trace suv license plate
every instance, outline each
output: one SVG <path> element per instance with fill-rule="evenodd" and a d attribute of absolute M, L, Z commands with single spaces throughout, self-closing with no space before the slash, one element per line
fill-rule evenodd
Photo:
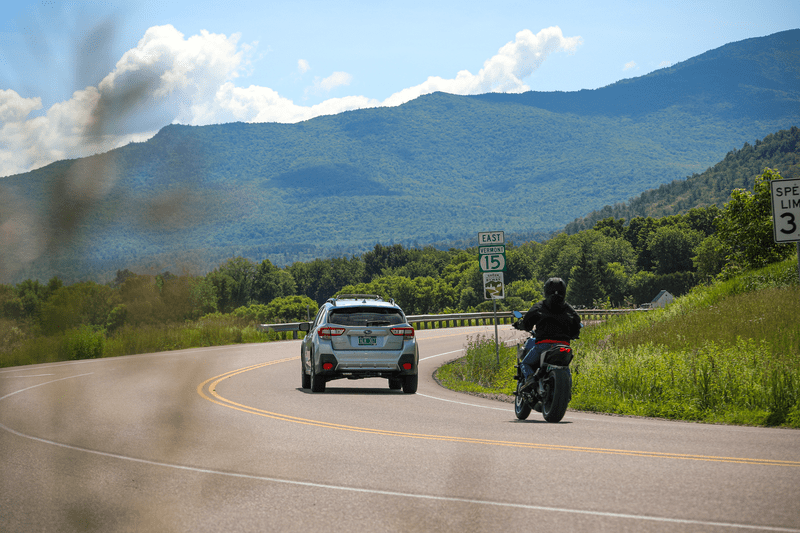
<path fill-rule="evenodd" d="M 358 339 L 358 345 L 361 346 L 372 346 L 377 345 L 377 338 L 374 336 L 359 336 Z"/>

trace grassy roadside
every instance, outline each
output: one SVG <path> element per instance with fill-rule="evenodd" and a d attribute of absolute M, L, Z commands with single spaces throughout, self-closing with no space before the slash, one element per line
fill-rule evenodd
<path fill-rule="evenodd" d="M 574 386 L 571 409 L 742 425 L 800 427 L 800 287 L 797 282 L 797 261 L 789 260 L 726 282 L 698 288 L 665 309 L 611 318 L 603 324 L 585 329 L 580 340 L 575 343 L 576 357 L 572 365 Z M 437 372 L 437 378 L 445 387 L 469 392 L 511 394 L 516 384 L 513 378 L 515 348 L 501 349 L 501 364 L 497 365 L 493 339 L 479 338 L 470 339 L 465 357 L 444 366 Z"/>
<path fill-rule="evenodd" d="M 0 335 L 6 348 L 0 351 L 0 367 L 6 367 L 53 362 L 158 352 L 190 348 L 273 341 L 285 338 L 286 333 L 261 332 L 251 323 L 231 315 L 214 315 L 195 321 L 189 321 L 179 324 L 169 324 L 134 327 L 127 326 L 107 335 L 104 330 L 85 326 L 58 335 L 27 337 L 21 332 L 0 322 Z"/>

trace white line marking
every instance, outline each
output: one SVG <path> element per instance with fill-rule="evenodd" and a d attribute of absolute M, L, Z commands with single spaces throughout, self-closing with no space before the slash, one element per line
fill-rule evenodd
<path fill-rule="evenodd" d="M 257 475 L 231 472 L 166 463 L 83 448 L 28 435 L 16 431 L 0 423 L 1 428 L 17 436 L 67 449 L 121 460 L 191 472 L 306 487 L 403 498 L 481 505 L 527 510 L 594 516 L 605 518 L 615 518 L 675 524 L 697 525 L 705 527 L 721 527 L 792 533 L 800 533 L 800 529 L 684 519 L 575 509 L 465 498 L 419 494 L 326 484 L 269 477 Z"/>
<path fill-rule="evenodd" d="M 508 407 L 505 408 L 486 406 L 482 405 L 474 404 L 447 399 L 431 396 L 417 392 L 417 396 L 421 396 L 427 398 L 447 402 L 454 403 L 467 406 L 483 408 L 504 411 L 514 410 Z"/>
<path fill-rule="evenodd" d="M 461 352 L 465 351 L 462 349 L 464 348 L 452 351 L 434 355 L 419 359 L 422 361 L 442 356 Z"/>
<path fill-rule="evenodd" d="M 41 374 L 37 375 L 32 375 L 12 376 L 3 376 L 3 379 L 9 379 L 24 378 L 37 377 L 52 376 L 55 374 Z"/>
<path fill-rule="evenodd" d="M 19 437 L 67 449 L 116 459 L 185 471 L 298 486 L 413 499 L 482 505 L 529 510 L 593 516 L 607 518 L 615 518 L 673 524 L 699 525 L 705 527 L 723 527 L 735 529 L 747 529 L 791 533 L 800 533 L 800 529 L 686 519 L 574 509 L 464 498 L 410 493 L 360 488 L 276 478 L 251 474 L 238 473 L 166 463 L 84 448 L 24 434 L 0 423 L 0 428 Z M 89 373 L 54 380 L 28 387 L 0 397 L 0 401 L 14 395 L 34 388 L 64 380 L 90 375 Z"/>
<path fill-rule="evenodd" d="M 5 395 L 5 396 L 0 397 L 0 401 L 1 401 L 9 397 L 31 389 L 56 382 L 74 378 L 81 377 L 93 374 L 94 373 L 87 373 L 78 375 L 61 378 L 42 383 L 35 385 L 30 386 Z"/>

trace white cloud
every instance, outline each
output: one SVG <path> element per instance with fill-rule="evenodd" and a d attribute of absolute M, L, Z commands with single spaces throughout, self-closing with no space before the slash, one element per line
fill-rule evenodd
<path fill-rule="evenodd" d="M 22 120 L 32 112 L 42 108 L 41 98 L 22 98 L 19 94 L 12 90 L 0 90 L 0 122 L 6 123 L 19 121 Z"/>
<path fill-rule="evenodd" d="M 663 61 L 659 64 L 658 68 L 664 68 L 669 67 L 673 64 L 669 61 Z"/>
<path fill-rule="evenodd" d="M 349 85 L 352 80 L 352 75 L 345 72 L 334 72 L 330 77 L 324 78 L 316 77 L 313 82 L 313 85 L 305 89 L 305 94 L 324 94 L 329 92 L 338 87 Z"/>
<path fill-rule="evenodd" d="M 630 61 L 623 66 L 623 71 L 626 71 L 631 70 L 637 68 L 637 65 L 635 61 Z"/>
<path fill-rule="evenodd" d="M 41 108 L 40 98 L 23 98 L 14 91 L 0 91 L 0 176 L 24 172 L 59 159 L 81 157 L 148 138 L 165 125 L 171 123 L 202 125 L 234 121 L 291 123 L 354 109 L 382 106 L 396 106 L 428 93 L 442 91 L 454 94 L 477 94 L 489 92 L 522 92 L 529 89 L 524 80 L 534 72 L 549 55 L 557 51 L 574 52 L 582 41 L 580 37 L 564 37 L 559 27 L 546 28 L 535 34 L 528 30 L 521 31 L 486 62 L 476 75 L 462 69 L 453 79 L 430 77 L 421 84 L 396 92 L 383 102 L 363 96 L 332 98 L 312 106 L 300 106 L 267 87 L 237 87 L 234 82 L 244 70 L 252 67 L 249 58 L 254 46 L 239 43 L 239 35 L 225 36 L 204 31 L 188 38 L 169 25 L 150 28 L 134 49 L 125 53 L 112 71 L 98 85 L 75 92 L 69 100 L 54 105 L 42 116 L 30 118 L 31 113 Z M 352 76 L 345 72 L 335 72 L 326 78 L 314 80 L 313 91 L 326 92 L 351 84 Z M 307 60 L 299 59 L 298 71 L 303 73 L 311 69 Z"/>
<path fill-rule="evenodd" d="M 335 72 L 330 76 L 320 81 L 319 86 L 322 90 L 328 92 L 337 87 L 349 85 L 352 79 L 351 75 L 345 72 Z"/>
<path fill-rule="evenodd" d="M 541 30 L 537 35 L 526 29 L 517 33 L 515 41 L 508 43 L 501 48 L 496 55 L 486 61 L 481 70 L 475 75 L 466 70 L 459 71 L 455 79 L 445 79 L 438 77 L 430 77 L 424 83 L 401 91 L 390 96 L 383 104 L 388 105 L 399 105 L 424 94 L 439 91 L 462 95 L 495 92 L 505 92 L 518 93 L 530 90 L 523 80 L 532 74 L 551 53 L 558 51 L 574 52 L 583 40 L 579 37 L 565 38 L 559 27 L 552 27 Z"/>

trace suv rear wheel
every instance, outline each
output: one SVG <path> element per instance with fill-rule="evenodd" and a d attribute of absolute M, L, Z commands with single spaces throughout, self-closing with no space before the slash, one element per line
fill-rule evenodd
<path fill-rule="evenodd" d="M 408 375 L 403 377 L 403 385 L 402 383 L 403 392 L 408 394 L 412 394 L 416 393 L 418 386 L 418 374 L 413 375 Z"/>
<path fill-rule="evenodd" d="M 325 392 L 326 384 L 325 379 L 318 375 L 315 370 L 315 365 L 313 357 L 310 358 L 311 365 L 310 388 L 312 392 L 319 393 Z"/>

